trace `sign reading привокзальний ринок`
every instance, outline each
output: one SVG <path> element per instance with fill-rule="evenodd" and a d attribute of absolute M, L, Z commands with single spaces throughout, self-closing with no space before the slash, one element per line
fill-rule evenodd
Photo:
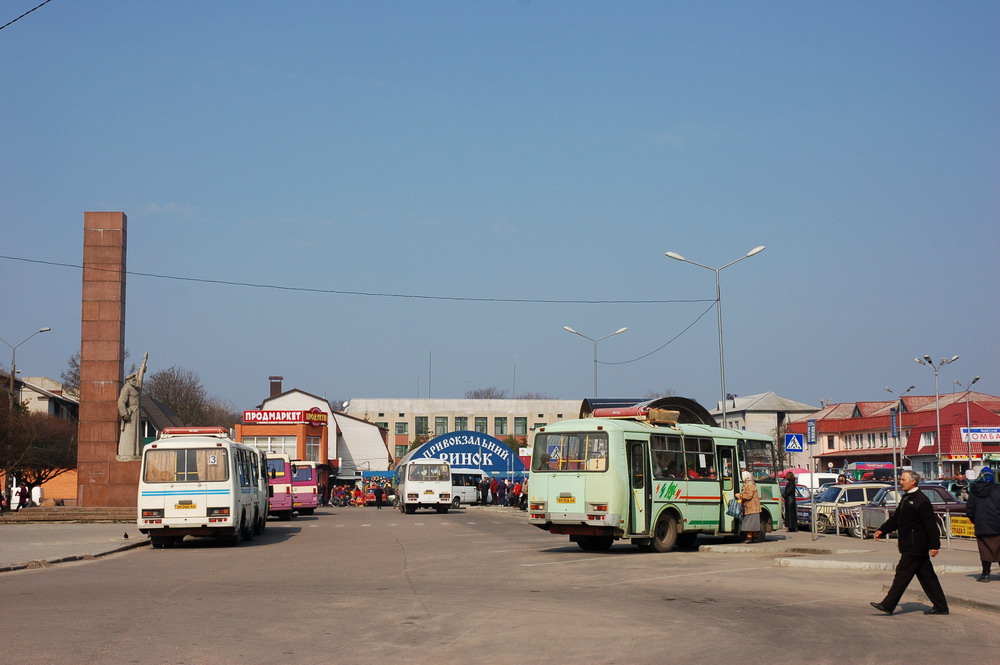
<path fill-rule="evenodd" d="M 523 473 L 525 469 L 524 464 L 515 452 L 502 441 L 484 433 L 469 431 L 457 431 L 435 437 L 412 451 L 403 459 L 422 458 L 430 458 L 441 459 L 447 462 L 454 468 L 465 468 L 480 469 L 492 475 L 501 475 L 511 473 Z M 404 462 L 400 460 L 397 464 Z"/>

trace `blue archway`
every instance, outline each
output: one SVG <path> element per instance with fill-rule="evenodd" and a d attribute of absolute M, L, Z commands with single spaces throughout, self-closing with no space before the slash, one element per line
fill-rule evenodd
<path fill-rule="evenodd" d="M 524 464 L 515 452 L 499 439 L 481 432 L 465 431 L 457 431 L 438 436 L 409 452 L 396 463 L 398 465 L 416 457 L 444 459 L 454 468 L 480 469 L 493 476 L 523 475 L 525 471 Z"/>

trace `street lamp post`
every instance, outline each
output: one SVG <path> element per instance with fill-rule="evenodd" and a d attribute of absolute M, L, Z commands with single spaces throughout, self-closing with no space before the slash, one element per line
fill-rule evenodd
<path fill-rule="evenodd" d="M 723 427 L 727 427 L 727 409 L 726 405 L 727 397 L 725 378 L 724 344 L 723 337 L 723 325 L 720 280 L 720 271 L 738 262 L 755 255 L 764 250 L 766 246 L 757 246 L 741 257 L 718 268 L 714 268 L 690 260 L 672 251 L 666 252 L 664 256 L 683 262 L 689 263 L 713 271 L 716 278 L 716 301 L 718 334 L 719 344 L 721 400 Z"/>
<path fill-rule="evenodd" d="M 972 463 L 971 442 L 971 435 L 969 432 L 971 425 L 969 401 L 969 393 L 972 385 L 979 381 L 981 377 L 976 375 L 967 385 L 964 385 L 956 379 L 953 381 L 955 385 L 964 388 L 965 396 L 966 414 L 967 418 L 966 437 L 968 461 L 969 467 L 967 468 L 971 471 L 973 467 Z"/>
<path fill-rule="evenodd" d="M 598 360 L 597 343 L 612 336 L 620 334 L 628 330 L 628 327 L 623 327 L 605 336 L 595 339 L 585 335 L 568 326 L 562 326 L 566 331 L 584 338 L 593 342 L 594 353 L 593 357 L 594 369 L 594 396 L 598 397 Z"/>
<path fill-rule="evenodd" d="M 897 411 L 896 428 L 894 447 L 893 446 L 894 466 L 893 474 L 894 480 L 894 488 L 898 490 L 898 470 L 901 465 L 902 459 L 902 451 L 899 450 L 899 444 L 901 439 L 902 429 L 902 418 L 903 396 L 916 388 L 913 384 L 897 396 L 898 407 Z M 891 394 L 896 394 L 891 387 L 886 386 L 884 389 Z M 898 454 L 898 462 L 897 459 L 897 452 Z"/>
<path fill-rule="evenodd" d="M 9 405 L 11 410 L 13 410 L 14 398 L 14 384 L 16 369 L 16 352 L 17 348 L 38 334 L 50 331 L 51 327 L 42 327 L 17 344 L 12 345 L 1 337 L 0 340 L 12 350 L 12 357 L 9 372 L 8 390 L 9 394 Z"/>
<path fill-rule="evenodd" d="M 941 477 L 943 473 L 941 458 L 941 433 L 940 410 L 939 373 L 940 368 L 957 360 L 960 356 L 956 355 L 949 358 L 942 358 L 936 365 L 928 354 L 921 357 L 915 357 L 914 361 L 922 365 L 930 366 L 934 373 L 936 402 L 936 441 L 938 472 L 938 477 Z"/>

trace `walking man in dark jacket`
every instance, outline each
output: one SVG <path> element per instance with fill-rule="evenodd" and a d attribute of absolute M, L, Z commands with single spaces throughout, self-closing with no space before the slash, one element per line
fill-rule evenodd
<path fill-rule="evenodd" d="M 984 467 L 975 483 L 971 485 L 966 506 L 966 515 L 975 526 L 975 531 L 982 567 L 982 573 L 977 582 L 989 582 L 992 562 L 996 561 L 1000 562 L 1000 485 L 995 484 L 994 471 L 989 467 Z"/>
<path fill-rule="evenodd" d="M 904 492 L 894 513 L 874 534 L 875 540 L 892 531 L 898 531 L 898 548 L 901 555 L 890 590 L 882 601 L 869 603 L 876 609 L 889 615 L 893 613 L 909 583 L 916 576 L 925 594 L 932 603 L 932 608 L 923 613 L 931 615 L 949 615 L 949 607 L 942 588 L 932 565 L 931 558 L 938 554 L 940 547 L 939 529 L 930 501 L 918 488 L 919 475 L 909 469 L 900 475 L 900 486 Z"/>

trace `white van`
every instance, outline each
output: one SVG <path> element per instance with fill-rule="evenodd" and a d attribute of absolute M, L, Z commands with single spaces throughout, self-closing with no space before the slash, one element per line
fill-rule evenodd
<path fill-rule="evenodd" d="M 830 473 L 802 473 L 796 475 L 796 483 L 805 486 L 814 492 L 826 485 L 837 483 L 838 474 Z"/>
<path fill-rule="evenodd" d="M 470 505 L 479 503 L 479 486 L 484 478 L 489 474 L 479 469 L 458 468 L 452 467 L 452 508 L 458 508 L 462 503 Z"/>

